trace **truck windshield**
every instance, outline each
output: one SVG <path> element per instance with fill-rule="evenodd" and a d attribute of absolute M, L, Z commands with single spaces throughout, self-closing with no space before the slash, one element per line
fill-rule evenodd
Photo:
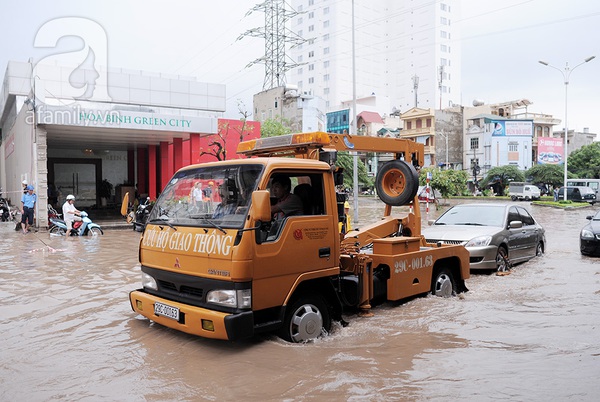
<path fill-rule="evenodd" d="M 260 175 L 263 169 L 263 165 L 245 164 L 234 165 L 233 164 L 202 167 L 181 171 L 175 174 L 159 197 L 148 219 L 148 223 L 187 226 L 201 226 L 221 229 L 226 228 L 241 228 L 245 222 L 252 192 L 256 189 Z"/>

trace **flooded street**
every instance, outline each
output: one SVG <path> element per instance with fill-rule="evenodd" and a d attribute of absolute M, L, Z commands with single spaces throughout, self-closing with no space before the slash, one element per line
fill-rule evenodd
<path fill-rule="evenodd" d="M 521 202 L 545 228 L 548 245 L 544 256 L 516 266 L 510 276 L 474 275 L 466 282 L 470 291 L 462 296 L 448 299 L 428 296 L 402 303 L 377 307 L 372 318 L 345 317 L 350 326 L 335 325 L 332 335 L 310 344 L 289 344 L 271 335 L 236 343 L 203 339 L 158 326 L 132 312 L 127 293 L 141 285 L 137 250 L 140 234 L 131 230 L 108 230 L 98 238 L 53 237 L 44 232 L 22 235 L 9 223 L 0 223 L 0 332 L 3 338 L 0 362 L 0 401 L 108 400 L 113 401 L 321 401 L 411 401 L 504 400 L 527 401 L 569 400 L 596 401 L 600 392 L 600 260 L 579 255 L 579 231 L 595 208 L 566 211 L 534 206 Z M 361 197 L 359 227 L 380 217 L 384 204 Z M 428 217 L 423 206 L 423 221 L 439 215 L 431 205 Z"/>

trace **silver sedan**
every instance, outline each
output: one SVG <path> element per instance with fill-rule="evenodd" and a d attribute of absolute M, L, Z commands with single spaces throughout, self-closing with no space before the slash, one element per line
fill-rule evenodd
<path fill-rule="evenodd" d="M 513 265 L 543 254 L 546 244 L 544 228 L 538 224 L 528 211 L 524 207 L 511 204 L 500 204 L 483 203 L 456 205 L 447 211 L 436 220 L 430 223 L 430 227 L 423 230 L 423 234 L 429 243 L 463 244 L 470 253 L 470 269 L 475 270 L 489 270 L 506 271 Z"/>

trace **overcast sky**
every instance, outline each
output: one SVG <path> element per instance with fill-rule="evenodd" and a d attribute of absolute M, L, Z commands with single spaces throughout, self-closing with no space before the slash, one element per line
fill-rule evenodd
<path fill-rule="evenodd" d="M 48 21 L 62 17 L 84 17 L 95 21 L 105 30 L 107 41 L 107 64 L 112 67 L 197 77 L 201 81 L 227 84 L 227 117 L 239 118 L 237 103 L 241 100 L 248 111 L 252 112 L 252 95 L 262 90 L 264 78 L 264 65 L 246 66 L 264 54 L 264 41 L 251 37 L 237 38 L 246 31 L 264 25 L 264 14 L 257 11 L 245 16 L 260 1 L 242 0 L 207 1 L 203 0 L 155 1 L 150 0 L 60 1 L 31 0 L 21 1 L 0 0 L 0 71 L 3 78 L 8 60 L 26 61 L 30 58 L 36 61 L 57 50 L 35 47 L 34 40 L 39 29 Z M 600 0 L 555 1 L 551 0 L 462 0 L 462 18 L 452 24 L 459 24 L 462 37 L 462 103 L 470 106 L 475 98 L 490 103 L 526 98 L 531 101 L 530 112 L 551 114 L 560 119 L 565 116 L 565 88 L 563 74 L 567 62 L 571 68 L 594 54 L 596 59 L 573 70 L 568 88 L 568 127 L 582 131 L 585 126 L 595 133 L 600 133 Z M 59 49 L 76 49 L 82 43 L 73 38 L 61 40 Z M 537 60 L 545 60 L 561 71 L 540 65 Z"/>

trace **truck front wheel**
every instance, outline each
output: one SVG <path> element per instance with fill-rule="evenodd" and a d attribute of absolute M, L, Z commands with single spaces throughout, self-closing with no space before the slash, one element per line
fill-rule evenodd
<path fill-rule="evenodd" d="M 456 294 L 456 283 L 454 278 L 450 270 L 444 268 L 437 271 L 433 278 L 432 283 L 432 287 L 431 291 L 433 295 L 444 297 L 450 297 Z"/>
<path fill-rule="evenodd" d="M 316 295 L 307 295 L 300 298 L 296 301 L 287 309 L 283 327 L 280 329 L 279 336 L 286 341 L 296 343 L 301 343 L 309 341 L 329 332 L 331 325 L 331 320 L 329 312 L 325 303 L 322 298 Z"/>

